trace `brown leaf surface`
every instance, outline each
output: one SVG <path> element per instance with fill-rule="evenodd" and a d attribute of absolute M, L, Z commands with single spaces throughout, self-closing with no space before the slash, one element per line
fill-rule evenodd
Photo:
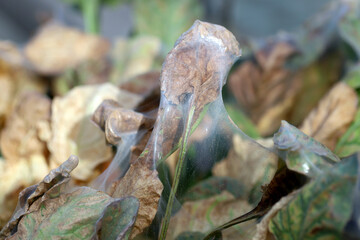
<path fill-rule="evenodd" d="M 47 96 L 36 93 L 27 93 L 20 96 L 18 101 L 6 124 L 4 129 L 1 134 L 0 145 L 2 154 L 8 162 L 16 163 L 19 159 L 29 159 L 31 156 L 36 155 L 46 158 L 47 150 L 46 142 L 41 138 L 45 135 L 49 135 L 50 127 L 50 113 L 51 101 Z M 47 128 L 48 133 L 44 132 Z"/>
<path fill-rule="evenodd" d="M 131 164 L 129 169 L 123 178 L 116 184 L 114 192 L 111 196 L 115 198 L 118 198 L 130 196 L 136 197 L 140 201 L 140 206 L 137 218 L 131 233 L 131 238 L 133 238 L 140 233 L 147 227 L 150 225 L 156 214 L 161 194 L 163 189 L 163 185 L 158 177 L 158 174 L 156 170 L 151 170 L 140 160 L 139 160 L 132 164 Z"/>
<path fill-rule="evenodd" d="M 232 219 L 234 215 L 244 213 L 252 209 L 251 205 L 245 200 L 239 199 L 235 199 L 233 195 L 224 190 L 221 194 L 205 199 L 194 201 L 185 202 L 182 207 L 182 208 L 170 221 L 168 237 L 170 239 L 175 239 L 180 233 L 188 231 L 191 232 L 198 232 L 207 233 L 216 226 L 217 226 Z M 239 239 L 246 239 L 246 232 L 245 236 L 241 236 L 241 233 L 237 232 L 235 236 Z M 234 239 L 229 236 L 231 232 L 223 234 L 223 239 Z"/>
<path fill-rule="evenodd" d="M 93 171 L 96 166 L 111 159 L 113 155 L 111 147 L 106 145 L 104 133 L 90 120 L 93 113 L 103 100 L 110 99 L 120 102 L 122 107 L 129 108 L 135 107 L 140 100 L 139 96 L 120 90 L 116 87 L 110 84 L 101 84 L 103 85 L 83 86 L 77 87 L 73 89 L 65 96 L 60 98 L 58 97 L 53 100 L 51 121 L 52 135 L 48 145 L 51 155 L 50 163 L 52 168 L 58 166 L 69 155 L 74 154 L 78 155 L 81 160 L 78 168 L 73 173 L 74 178 L 82 180 L 88 180 L 97 176 Z"/>
<path fill-rule="evenodd" d="M 96 110 L 93 115 L 92 119 L 105 133 L 106 139 L 108 143 L 115 145 L 119 144 L 122 136 L 131 133 L 135 133 L 139 131 L 144 129 L 148 129 L 152 127 L 154 123 L 153 119 L 148 118 L 144 115 L 135 111 L 123 108 L 118 103 L 113 100 L 104 100 L 101 104 Z"/>
<path fill-rule="evenodd" d="M 302 124 L 300 130 L 323 144 L 331 150 L 335 150 L 334 149 L 338 140 L 345 132 L 353 120 L 356 113 L 358 100 L 356 92 L 346 84 L 341 81 L 330 90 L 326 96 L 322 98 L 317 107 L 311 111 Z"/>
<path fill-rule="evenodd" d="M 57 168 L 50 171 L 39 184 L 29 187 L 20 192 L 18 200 L 18 205 L 12 217 L 6 225 L 0 232 L 0 238 L 5 238 L 11 235 L 11 234 L 16 227 L 21 217 L 28 213 L 35 211 L 38 209 L 40 203 L 51 196 L 58 195 L 60 192 L 60 188 L 63 184 L 68 182 L 70 179 L 70 173 L 78 164 L 79 160 L 76 156 L 71 156 L 70 158 Z M 35 204 L 36 200 L 39 203 Z"/>
<path fill-rule="evenodd" d="M 80 63 L 86 61 L 99 59 L 104 57 L 108 50 L 109 46 L 107 41 L 95 35 L 87 35 L 78 31 L 78 30 L 62 26 L 56 23 L 50 23 L 43 26 L 25 48 L 25 55 L 37 71 L 44 74 L 58 74 L 71 67 L 74 67 Z"/>
<path fill-rule="evenodd" d="M 193 94 L 195 106 L 199 109 L 206 104 L 215 100 L 219 95 L 228 71 L 232 65 L 234 60 L 239 56 L 240 52 L 239 45 L 232 33 L 221 26 L 199 21 L 197 20 L 191 28 L 178 39 L 174 47 L 168 55 L 163 65 L 161 79 L 161 89 L 168 101 L 177 104 L 183 102 L 187 94 Z"/>
<path fill-rule="evenodd" d="M 262 135 L 266 135 L 276 130 L 277 126 L 274 122 L 279 121 L 284 118 L 286 112 L 290 109 L 294 102 L 296 94 L 299 89 L 299 79 L 293 78 L 293 73 L 284 67 L 286 60 L 296 52 L 296 47 L 285 41 L 274 41 L 269 43 L 255 53 L 255 62 L 251 61 L 247 61 L 238 67 L 229 78 L 229 89 L 233 92 L 235 97 L 256 124 L 259 131 Z"/>

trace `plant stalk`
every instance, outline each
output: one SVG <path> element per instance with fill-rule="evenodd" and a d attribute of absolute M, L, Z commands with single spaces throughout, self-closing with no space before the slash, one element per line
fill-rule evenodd
<path fill-rule="evenodd" d="M 177 162 L 174 178 L 174 182 L 173 182 L 170 194 L 168 201 L 164 218 L 161 226 L 159 239 L 161 240 L 165 240 L 166 238 L 167 231 L 172 211 L 173 204 L 177 190 L 184 162 L 187 146 L 188 137 L 189 137 L 191 130 L 191 125 L 195 109 L 195 106 L 192 106 L 187 121 L 185 132 L 180 145 L 180 151 L 178 163 Z"/>
<path fill-rule="evenodd" d="M 100 0 L 82 0 L 82 7 L 81 5 L 82 10 L 85 28 L 85 32 L 92 34 L 99 34 L 100 29 L 99 25 L 100 7 Z"/>

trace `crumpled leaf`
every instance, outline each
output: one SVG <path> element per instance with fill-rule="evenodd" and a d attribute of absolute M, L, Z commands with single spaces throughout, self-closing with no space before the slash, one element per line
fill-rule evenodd
<path fill-rule="evenodd" d="M 233 140 L 233 148 L 229 152 L 225 159 L 215 164 L 212 170 L 213 175 L 217 176 L 228 177 L 235 179 L 244 186 L 244 195 L 249 196 L 251 192 L 256 194 L 260 194 L 260 186 L 266 183 L 269 183 L 276 171 L 278 158 L 275 154 L 268 150 L 261 148 L 256 144 L 240 137 L 239 135 L 234 135 Z M 256 199 L 260 198 L 260 196 L 252 196 L 252 198 Z M 247 171 L 244 171 L 244 166 L 246 166 Z"/>
<path fill-rule="evenodd" d="M 104 57 L 108 50 L 109 46 L 108 42 L 98 36 L 84 34 L 75 29 L 63 26 L 57 23 L 52 22 L 52 23 L 47 24 L 41 28 L 33 39 L 29 42 L 25 48 L 25 55 L 32 65 L 38 72 L 51 75 L 60 73 L 67 69 L 75 66 L 85 61 L 100 59 Z"/>
<path fill-rule="evenodd" d="M 127 197 L 125 198 L 117 199 L 108 205 L 104 210 L 102 214 L 100 219 L 96 223 L 96 228 L 95 232 L 97 233 L 97 239 L 109 240 L 116 239 L 116 240 L 125 239 L 130 234 L 131 228 L 135 222 L 138 211 L 139 206 L 139 202 L 136 198 L 132 197 Z"/>
<path fill-rule="evenodd" d="M 232 66 L 234 60 L 238 57 L 240 52 L 239 45 L 234 36 L 224 28 L 220 26 L 203 22 L 197 20 L 191 28 L 178 39 L 174 47 L 168 55 L 163 65 L 161 80 L 161 88 L 167 100 L 174 104 L 178 104 L 184 101 L 187 94 L 192 94 L 195 98 L 193 101 L 197 109 L 201 109 L 205 105 L 215 100 L 219 95 L 221 88 L 225 83 L 224 81 L 219 84 L 219 80 L 225 79 L 226 70 Z M 221 71 L 217 70 L 224 69 Z"/>
<path fill-rule="evenodd" d="M 35 202 L 40 203 L 46 199 L 59 196 L 60 192 L 60 187 L 66 183 L 70 180 L 70 172 L 78 165 L 79 159 L 75 156 L 71 156 L 70 158 L 57 168 L 50 171 L 39 184 L 31 186 L 27 188 L 20 192 L 18 200 L 18 205 L 12 217 L 4 228 L 0 231 L 0 237 L 4 237 L 10 236 L 16 227 L 20 219 L 25 215 L 31 212 L 35 211 L 39 209 L 39 204 L 35 204 Z"/>
<path fill-rule="evenodd" d="M 113 100 L 104 100 L 96 110 L 92 116 L 92 120 L 105 132 L 105 136 L 108 143 L 115 145 L 119 144 L 121 140 L 122 136 L 137 132 L 141 130 L 148 129 L 152 127 L 154 123 L 154 119 L 148 118 L 142 114 L 129 109 L 122 108 L 119 103 Z"/>
<path fill-rule="evenodd" d="M 279 130 L 274 136 L 274 145 L 280 152 L 280 154 L 285 161 L 288 168 L 292 170 L 300 173 L 310 177 L 315 177 L 321 173 L 326 169 L 333 166 L 335 163 L 341 161 L 338 157 L 323 145 L 312 138 L 308 136 L 295 127 L 289 124 L 286 121 L 282 121 L 281 126 Z"/>
<path fill-rule="evenodd" d="M 81 160 L 79 168 L 75 169 L 72 176 L 77 179 L 84 180 L 96 177 L 93 170 L 98 165 L 111 159 L 113 154 L 110 146 L 107 146 L 104 140 L 104 133 L 91 122 L 91 116 L 101 102 L 106 99 L 112 99 L 120 102 L 122 107 L 129 108 L 136 106 L 139 101 L 139 96 L 121 90 L 110 84 L 101 84 L 103 85 L 86 86 L 82 86 L 74 88 L 65 97 L 56 97 L 53 101 L 51 122 L 52 132 L 52 136 L 48 144 L 49 149 L 51 153 L 50 166 L 54 167 L 62 163 L 66 156 L 73 154 L 78 155 Z"/>
<path fill-rule="evenodd" d="M 358 110 L 355 118 L 352 124 L 348 129 L 345 134 L 341 137 L 337 145 L 336 146 L 335 151 L 338 156 L 343 157 L 348 156 L 356 152 L 360 152 L 360 130 L 359 132 L 360 126 L 360 110 Z"/>
<path fill-rule="evenodd" d="M 161 181 L 159 180 L 157 171 L 149 169 L 147 165 L 140 159 L 131 165 L 125 176 L 116 183 L 114 187 L 114 191 L 111 195 L 112 197 L 119 198 L 127 196 L 131 196 L 135 197 L 139 200 L 140 204 L 138 215 L 135 222 L 130 238 L 133 238 L 140 233 L 147 227 L 149 226 L 154 218 L 157 211 L 158 205 L 163 188 Z"/>
<path fill-rule="evenodd" d="M 161 47 L 161 40 L 153 36 L 137 36 L 131 39 L 117 39 L 112 53 L 112 57 L 114 61 L 114 66 L 113 70 L 111 74 L 111 82 L 118 84 L 122 84 L 132 80 L 131 79 L 139 75 L 144 74 L 161 66 L 156 59 L 160 53 Z"/>
<path fill-rule="evenodd" d="M 340 82 L 334 86 L 326 96 L 320 101 L 318 105 L 305 119 L 300 128 L 301 131 L 320 142 L 333 151 L 336 144 L 341 136 L 342 136 L 353 120 L 355 116 L 358 99 L 355 91 L 344 83 Z"/>
<path fill-rule="evenodd" d="M 234 196 L 226 191 L 221 192 L 223 193 L 208 198 L 195 201 L 191 201 L 183 203 L 182 209 L 173 216 L 170 221 L 169 229 L 171 229 L 167 236 L 170 239 L 175 239 L 175 237 L 184 232 L 197 232 L 206 233 L 216 226 L 228 221 L 233 218 L 236 214 L 248 211 L 251 209 L 251 205 L 246 200 L 240 199 L 235 199 Z M 241 239 L 241 233 L 237 232 L 238 239 Z M 224 235 L 222 239 L 231 239 Z M 243 237 L 245 237 L 247 233 L 245 231 Z"/>
<path fill-rule="evenodd" d="M 352 205 L 348 203 L 352 196 L 356 181 L 358 172 L 358 161 L 355 157 L 351 159 L 345 160 L 331 168 L 303 187 L 299 194 L 285 207 L 280 210 L 275 217 L 271 219 L 269 226 L 270 231 L 273 233 L 276 239 L 317 239 L 321 238 L 325 239 L 342 239 L 342 233 L 345 226 L 352 213 Z"/>
<path fill-rule="evenodd" d="M 18 101 L 1 134 L 0 144 L 2 153 L 8 162 L 15 163 L 21 159 L 28 159 L 35 155 L 39 157 L 46 158 L 45 156 L 47 151 L 46 140 L 41 138 L 50 135 L 50 113 L 51 101 L 47 96 L 36 93 L 28 93 L 20 96 Z"/>

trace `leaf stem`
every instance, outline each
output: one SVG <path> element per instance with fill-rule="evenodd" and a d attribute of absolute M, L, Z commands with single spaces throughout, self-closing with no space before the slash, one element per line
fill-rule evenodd
<path fill-rule="evenodd" d="M 190 134 L 191 129 L 191 125 L 195 109 L 195 106 L 192 106 L 189 113 L 189 118 L 188 116 L 185 132 L 180 145 L 180 153 L 178 163 L 177 162 L 174 178 L 174 182 L 173 182 L 165 214 L 161 227 L 160 231 L 160 235 L 159 239 L 161 240 L 165 240 L 166 238 L 167 231 L 170 220 L 172 209 L 173 204 L 177 190 L 184 161 L 185 157 L 188 138 Z"/>
<path fill-rule="evenodd" d="M 82 0 L 81 3 L 81 7 L 83 15 L 84 20 L 85 30 L 88 33 L 95 34 L 99 34 L 100 27 L 99 26 L 99 18 L 100 4 L 100 0 Z"/>

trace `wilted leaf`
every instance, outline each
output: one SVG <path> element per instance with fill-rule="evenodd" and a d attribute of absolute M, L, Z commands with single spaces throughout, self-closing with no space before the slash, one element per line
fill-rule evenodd
<path fill-rule="evenodd" d="M 170 239 L 175 239 L 175 237 L 184 232 L 197 232 L 206 233 L 216 226 L 228 221 L 238 214 L 249 211 L 251 208 L 250 204 L 245 200 L 241 199 L 235 199 L 234 196 L 226 191 L 221 192 L 223 193 L 208 198 L 195 201 L 184 202 L 181 210 L 175 214 L 170 221 L 168 237 Z M 240 231 L 238 237 L 239 238 L 246 236 L 246 231 L 242 237 Z M 223 239 L 228 239 L 225 235 Z"/>
<path fill-rule="evenodd" d="M 107 41 L 97 36 L 84 34 L 75 29 L 70 28 L 54 23 L 50 23 L 41 28 L 37 34 L 25 48 L 25 55 L 35 69 L 41 73 L 46 74 L 58 74 L 69 68 L 74 67 L 82 62 L 100 59 L 104 57 L 108 50 L 109 45 Z"/>
<path fill-rule="evenodd" d="M 344 157 L 360 151 L 360 130 L 359 132 L 360 126 L 360 110 L 358 110 L 355 118 L 353 122 L 345 133 L 340 139 L 335 149 L 336 154 L 341 157 Z"/>
<path fill-rule="evenodd" d="M 139 207 L 139 202 L 136 198 L 132 197 L 127 197 L 125 198 L 117 199 L 108 205 L 104 210 L 102 214 L 100 219 L 96 223 L 96 228 L 97 238 L 94 239 L 110 240 L 117 239 L 115 240 L 125 239 L 130 233 L 132 227 L 136 219 Z"/>
<path fill-rule="evenodd" d="M 132 164 L 131 164 L 129 169 L 123 178 L 116 184 L 114 192 L 111 197 L 119 198 L 129 196 L 135 197 L 139 200 L 140 204 L 138 215 L 131 234 L 131 239 L 140 233 L 150 225 L 156 214 L 160 198 L 163 188 L 162 184 L 158 177 L 158 174 L 156 170 L 150 170 L 144 162 L 139 160 Z"/>
<path fill-rule="evenodd" d="M 4 237 L 9 236 L 16 230 L 16 227 L 19 221 L 24 215 L 39 209 L 39 203 L 49 198 L 55 197 L 59 196 L 60 192 L 60 188 L 63 184 L 67 183 L 70 179 L 70 172 L 77 166 L 79 161 L 77 157 L 71 156 L 70 158 L 57 168 L 50 171 L 38 185 L 34 185 L 25 189 L 19 194 L 18 205 L 12 217 L 4 228 L 0 231 L 0 237 Z M 37 202 L 37 204 L 33 203 Z"/>
<path fill-rule="evenodd" d="M 332 167 L 335 163 L 341 161 L 338 157 L 323 145 L 312 138 L 308 136 L 295 127 L 289 124 L 285 121 L 283 121 L 279 130 L 273 137 L 275 147 L 280 151 L 280 153 L 285 161 L 288 168 L 292 170 L 300 173 L 310 177 L 314 177 L 318 175 L 324 171 L 328 168 Z"/>
<path fill-rule="evenodd" d="M 345 160 L 326 171 L 308 184 L 304 186 L 298 195 L 284 208 L 280 210 L 277 214 L 270 222 L 269 227 L 270 231 L 274 234 L 277 239 L 341 239 L 342 233 L 345 226 L 352 213 L 352 205 L 348 203 L 352 196 L 356 181 L 358 170 L 358 161 L 355 157 L 351 159 Z"/>
<path fill-rule="evenodd" d="M 85 86 L 77 87 L 72 90 L 65 96 L 60 98 L 58 97 L 53 100 L 51 121 L 52 133 L 52 137 L 49 142 L 48 146 L 51 153 L 51 160 L 50 158 L 51 167 L 54 167 L 62 163 L 66 156 L 73 154 L 78 155 L 81 160 L 80 165 L 73 173 L 74 178 L 82 180 L 87 180 L 96 176 L 93 171 L 95 167 L 102 163 L 111 159 L 113 155 L 111 147 L 106 145 L 104 138 L 104 133 L 91 122 L 91 116 L 104 99 L 112 99 L 120 102 L 122 107 L 131 108 L 135 106 L 139 101 L 139 96 L 121 90 L 110 84 L 102 84 L 104 85 Z"/>
<path fill-rule="evenodd" d="M 316 109 L 313 110 L 306 118 L 300 128 L 301 131 L 320 142 L 333 151 L 338 140 L 343 134 L 352 122 L 355 116 L 358 99 L 355 91 L 344 83 L 340 82 L 333 87 L 330 91 L 319 103 Z"/>

